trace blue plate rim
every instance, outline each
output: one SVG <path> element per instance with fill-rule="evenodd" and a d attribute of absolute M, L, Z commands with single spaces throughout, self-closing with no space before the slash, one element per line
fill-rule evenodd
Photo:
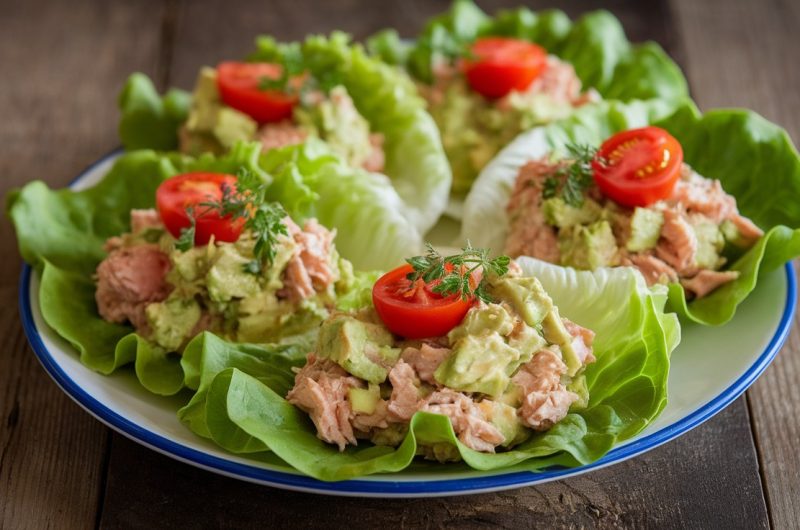
<path fill-rule="evenodd" d="M 762 353 L 743 375 L 712 400 L 678 421 L 656 432 L 621 447 L 612 450 L 599 460 L 580 467 L 555 469 L 536 472 L 523 471 L 497 474 L 491 476 L 419 481 L 363 480 L 356 479 L 337 482 L 324 482 L 308 476 L 270 470 L 217 457 L 183 445 L 144 428 L 115 412 L 83 390 L 58 364 L 45 346 L 34 320 L 30 298 L 30 284 L 33 268 L 24 263 L 20 278 L 19 303 L 22 324 L 28 341 L 40 362 L 50 376 L 66 394 L 97 419 L 129 438 L 150 448 L 183 462 L 228 476 L 281 488 L 314 493 L 357 496 L 404 497 L 482 493 L 532 485 L 568 477 L 623 461 L 655 448 L 685 433 L 711 418 L 739 397 L 763 372 L 776 356 L 788 337 L 797 305 L 797 283 L 791 263 L 784 265 L 787 284 L 786 300 L 781 318 L 775 333 Z M 117 155 L 121 149 L 115 149 L 90 165 L 69 184 L 73 185 L 98 165 Z"/>

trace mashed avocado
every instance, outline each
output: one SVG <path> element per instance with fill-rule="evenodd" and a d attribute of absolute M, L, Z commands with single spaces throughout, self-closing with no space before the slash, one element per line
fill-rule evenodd
<path fill-rule="evenodd" d="M 544 94 L 514 92 L 504 99 L 502 107 L 471 90 L 463 79 L 455 79 L 438 96 L 430 99 L 429 109 L 441 132 L 444 147 L 453 171 L 453 194 L 462 195 L 468 192 L 480 171 L 500 150 L 520 133 L 535 126 L 565 117 L 570 113 L 572 108 L 569 103 L 556 101 Z"/>
<path fill-rule="evenodd" d="M 247 115 L 222 103 L 217 87 L 216 70 L 205 66 L 199 73 L 193 94 L 192 105 L 188 117 L 181 130 L 181 151 L 194 156 L 207 152 L 218 154 L 224 153 L 239 141 L 252 141 L 258 137 L 259 124 Z M 317 137 L 327 142 L 331 149 L 356 168 L 362 166 L 372 153 L 373 148 L 370 138 L 370 124 L 358 111 L 344 86 L 335 86 L 326 97 L 320 93 L 308 98 L 302 98 L 301 103 L 295 106 L 292 121 L 309 136 Z"/>

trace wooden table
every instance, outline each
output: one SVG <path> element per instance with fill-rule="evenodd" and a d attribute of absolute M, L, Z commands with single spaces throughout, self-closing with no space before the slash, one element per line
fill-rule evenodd
<path fill-rule="evenodd" d="M 772 365 L 747 394 L 700 428 L 640 457 L 578 478 L 503 493 L 430 500 L 372 500 L 332 498 L 277 490 L 228 479 L 173 461 L 113 433 L 70 401 L 45 374 L 25 342 L 16 306 L 20 261 L 10 223 L 3 218 L 0 229 L 0 528 L 143 527 L 354 526 L 497 527 L 664 527 L 719 528 L 796 527 L 800 518 L 800 460 L 795 449 L 800 438 L 800 326 L 796 320 L 789 342 Z M 413 36 L 427 17 L 446 8 L 447 1 L 340 0 L 324 3 L 311 0 L 254 1 L 210 0 L 139 0 L 135 2 L 2 0 L 0 10 L 0 180 L 3 191 L 38 178 L 62 187 L 85 166 L 117 145 L 115 95 L 129 72 L 139 70 L 153 76 L 161 88 L 172 85 L 190 88 L 199 66 L 244 54 L 259 31 L 287 40 L 339 28 L 361 38 L 384 26 L 394 25 L 406 36 Z M 784 126 L 795 139 L 800 138 L 799 2 L 788 1 L 664 0 L 660 1 L 610 0 L 605 5 L 620 18 L 632 40 L 656 39 L 685 70 L 695 99 L 703 109 L 719 106 L 747 106 Z M 593 1 L 553 1 L 574 16 L 597 5 Z M 489 12 L 511 2 L 480 2 Z"/>

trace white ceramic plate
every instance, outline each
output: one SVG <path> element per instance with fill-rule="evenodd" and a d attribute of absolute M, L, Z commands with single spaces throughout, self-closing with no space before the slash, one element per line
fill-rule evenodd
<path fill-rule="evenodd" d="M 770 363 L 788 336 L 796 305 L 796 284 L 792 267 L 788 265 L 762 277 L 757 288 L 740 307 L 734 319 L 724 327 L 710 328 L 684 324 L 682 342 L 673 354 L 669 382 L 669 403 L 657 420 L 637 436 L 615 448 L 597 462 L 576 468 L 550 470 L 534 473 L 515 468 L 492 472 L 481 472 L 457 465 L 416 464 L 402 473 L 372 476 L 357 480 L 327 483 L 300 474 L 273 457 L 259 460 L 229 454 L 205 439 L 196 436 L 178 421 L 176 412 L 186 401 L 186 395 L 165 398 L 150 394 L 139 385 L 131 370 L 122 370 L 111 376 L 103 376 L 82 366 L 74 349 L 45 324 L 38 305 L 38 278 L 27 265 L 23 270 L 20 288 L 20 307 L 25 331 L 34 351 L 49 374 L 68 395 L 97 419 L 135 441 L 178 460 L 221 474 L 281 488 L 338 495 L 389 497 L 435 496 L 485 492 L 536 484 L 580 474 L 625 460 L 663 444 L 695 427 L 723 409 L 748 388 Z M 83 189 L 97 182 L 109 169 L 118 153 L 112 153 L 91 166 L 72 183 L 73 189 Z"/>

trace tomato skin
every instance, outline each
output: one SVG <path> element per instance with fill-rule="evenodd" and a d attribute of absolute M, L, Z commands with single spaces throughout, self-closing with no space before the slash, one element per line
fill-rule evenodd
<path fill-rule="evenodd" d="M 229 61 L 220 63 L 217 67 L 217 85 L 222 101 L 229 106 L 248 115 L 260 124 L 279 121 L 291 118 L 294 106 L 299 102 L 297 97 L 275 90 L 260 90 L 259 85 L 261 78 L 278 79 L 281 74 L 281 66 L 270 63 L 248 63 Z"/>
<path fill-rule="evenodd" d="M 235 190 L 236 177 L 232 175 L 213 173 L 196 172 L 178 175 L 170 178 L 161 183 L 156 192 L 156 201 L 157 209 L 163 223 L 172 236 L 176 238 L 180 237 L 181 230 L 190 226 L 191 222 L 186 210 L 188 206 L 194 208 L 195 226 L 195 245 L 206 245 L 213 235 L 216 241 L 235 242 L 241 234 L 245 222 L 243 218 L 233 219 L 229 216 L 221 217 L 217 211 L 212 211 L 200 205 L 200 203 L 220 200 L 223 195 L 223 185 Z"/>
<path fill-rule="evenodd" d="M 444 297 L 432 291 L 432 286 L 423 284 L 422 280 L 418 280 L 413 296 L 404 296 L 404 291 L 407 295 L 412 284 L 405 276 L 413 271 L 411 265 L 406 264 L 391 271 L 379 278 L 373 287 L 372 295 L 374 307 L 387 328 L 395 334 L 408 339 L 418 339 L 442 336 L 458 325 L 475 302 L 474 298 L 466 300 L 461 299 L 459 295 Z"/>
<path fill-rule="evenodd" d="M 683 158 L 683 150 L 679 142 L 665 130 L 658 127 L 648 126 L 615 134 L 602 144 L 597 155 L 600 160 L 593 161 L 594 179 L 601 192 L 614 201 L 628 207 L 644 207 L 669 197 L 680 175 Z"/>
<path fill-rule="evenodd" d="M 461 68 L 471 88 L 486 97 L 493 99 L 500 98 L 513 91 L 522 91 L 528 88 L 531 84 L 546 68 L 547 54 L 543 48 L 524 40 L 502 37 L 487 37 L 477 39 L 473 44 L 470 51 L 473 58 L 464 59 L 461 63 Z"/>

